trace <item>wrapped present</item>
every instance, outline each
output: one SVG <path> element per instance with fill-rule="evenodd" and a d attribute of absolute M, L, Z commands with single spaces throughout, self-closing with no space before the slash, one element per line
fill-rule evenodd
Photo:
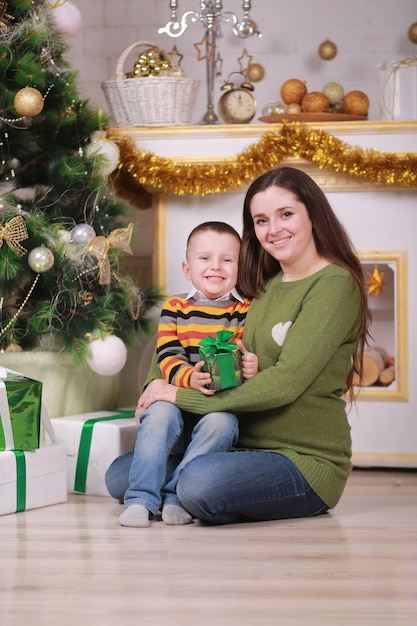
<path fill-rule="evenodd" d="M 381 111 L 381 119 L 386 120 L 417 120 L 417 55 L 402 60 L 385 63 L 378 66 L 378 68 L 381 72 L 381 88 L 380 93 L 381 101 L 380 105 Z"/>
<path fill-rule="evenodd" d="M 217 333 L 215 338 L 211 337 L 206 338 L 199 343 L 200 349 L 199 348 L 200 359 L 205 361 L 205 370 L 211 374 L 212 381 L 208 388 L 214 390 L 223 390 L 241 385 L 243 382 L 243 378 L 241 358 L 242 354 L 240 350 L 230 339 L 234 336 L 233 332 L 224 330 Z"/>
<path fill-rule="evenodd" d="M 43 507 L 67 501 L 66 458 L 66 450 L 65 446 L 52 443 L 30 451 L 0 451 L 0 515 Z"/>
<path fill-rule="evenodd" d="M 0 450 L 31 450 L 39 447 L 40 437 L 42 383 L 31 379 L 11 370 L 1 367 L 0 369 Z"/>
<path fill-rule="evenodd" d="M 119 456 L 134 449 L 137 433 L 134 410 L 117 410 L 115 411 L 100 411 L 60 418 L 53 420 L 54 428 L 58 441 L 65 444 L 67 452 L 67 490 L 71 493 L 83 493 L 91 495 L 104 496 L 110 496 L 105 483 L 105 474 L 112 461 Z"/>

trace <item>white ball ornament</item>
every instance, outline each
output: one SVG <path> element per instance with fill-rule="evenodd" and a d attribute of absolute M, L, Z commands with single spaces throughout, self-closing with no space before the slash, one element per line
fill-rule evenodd
<path fill-rule="evenodd" d="M 120 152 L 116 143 L 107 139 L 103 133 L 96 133 L 98 134 L 93 134 L 91 142 L 87 146 L 85 152 L 87 158 L 94 158 L 94 156 L 105 158 L 106 163 L 101 166 L 99 170 L 100 174 L 104 176 L 108 176 L 117 168 L 120 158 Z"/>
<path fill-rule="evenodd" d="M 84 223 L 80 223 L 75 226 L 71 231 L 70 235 L 71 237 L 71 241 L 76 244 L 89 244 L 96 236 L 95 229 L 88 224 Z"/>
<path fill-rule="evenodd" d="M 43 273 L 49 270 L 53 267 L 54 263 L 54 256 L 51 250 L 45 246 L 41 246 L 36 248 L 35 248 L 29 253 L 28 258 L 28 263 L 30 268 L 34 271 L 38 273 Z"/>
<path fill-rule="evenodd" d="M 103 339 L 94 339 L 89 345 L 91 356 L 85 358 L 90 368 L 99 375 L 110 376 L 119 373 L 123 368 L 127 359 L 127 348 L 121 339 L 114 335 L 109 335 Z"/>
<path fill-rule="evenodd" d="M 78 8 L 69 0 L 61 0 L 57 6 L 52 6 L 52 13 L 55 23 L 56 31 L 60 33 L 66 37 L 70 37 L 76 34 L 80 30 L 82 23 L 82 17 Z"/>

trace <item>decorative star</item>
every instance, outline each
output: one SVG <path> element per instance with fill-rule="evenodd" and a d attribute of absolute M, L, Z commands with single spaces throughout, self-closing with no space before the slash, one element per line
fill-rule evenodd
<path fill-rule="evenodd" d="M 218 77 L 222 75 L 223 62 L 223 58 L 221 57 L 220 52 L 218 52 L 216 57 L 215 64 L 215 75 Z"/>
<path fill-rule="evenodd" d="M 379 272 L 377 264 L 375 264 L 373 273 L 367 272 L 369 280 L 364 283 L 368 286 L 368 295 L 373 294 L 376 299 L 380 293 L 383 293 L 383 286 L 387 284 L 387 282 L 383 280 L 384 276 L 384 272 Z"/>
<path fill-rule="evenodd" d="M 237 60 L 239 64 L 239 66 L 240 72 L 245 73 L 252 61 L 253 57 L 253 56 L 248 54 L 246 48 L 244 48 L 242 54 Z M 243 62 L 246 57 L 247 59 L 247 64 L 245 68 L 243 66 Z"/>
<path fill-rule="evenodd" d="M 199 61 L 207 59 L 208 62 L 214 62 L 216 45 L 213 43 L 209 43 L 207 35 L 205 35 L 200 42 L 197 42 L 193 44 L 197 51 L 198 55 L 197 60 Z M 200 46 L 206 44 L 206 53 L 207 54 L 203 55 L 200 50 Z"/>
<path fill-rule="evenodd" d="M 171 59 L 174 66 L 181 67 L 181 64 L 184 57 L 178 50 L 176 44 L 169 53 L 169 55 Z M 174 58 L 178 58 L 178 62 L 175 62 Z"/>

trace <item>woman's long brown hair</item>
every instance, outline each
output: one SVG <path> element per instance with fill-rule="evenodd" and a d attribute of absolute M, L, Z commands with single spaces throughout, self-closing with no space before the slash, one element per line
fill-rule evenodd
<path fill-rule="evenodd" d="M 238 281 L 240 291 L 248 297 L 255 298 L 263 291 L 265 282 L 282 270 L 279 262 L 266 252 L 260 244 L 255 234 L 254 225 L 250 209 L 251 201 L 255 195 L 273 186 L 285 189 L 293 193 L 306 208 L 312 224 L 313 236 L 317 251 L 320 256 L 347 269 L 351 274 L 358 286 L 361 300 L 361 320 L 357 348 L 352 359 L 352 366 L 346 381 L 347 387 L 351 392 L 353 388 L 353 378 L 356 373 L 361 380 L 363 353 L 370 335 L 371 313 L 369 308 L 362 267 L 348 234 L 331 207 L 324 193 L 311 177 L 302 171 L 291 167 L 281 167 L 265 173 L 256 179 L 250 186 L 245 196 L 243 212 L 243 229 Z M 353 392 L 349 396 L 353 399 Z"/>

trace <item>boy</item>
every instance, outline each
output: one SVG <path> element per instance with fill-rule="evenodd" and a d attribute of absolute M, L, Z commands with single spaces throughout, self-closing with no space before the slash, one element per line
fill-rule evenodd
<path fill-rule="evenodd" d="M 179 386 L 196 389 L 207 395 L 214 394 L 206 387 L 211 381 L 210 374 L 202 371 L 203 363 L 199 357 L 199 342 L 209 335 L 214 337 L 220 330 L 231 330 L 235 333 L 234 342 L 241 340 L 246 314 L 251 301 L 241 297 L 236 288 L 240 242 L 239 234 L 229 225 L 222 222 L 206 222 L 196 227 L 187 239 L 186 258 L 182 265 L 184 276 L 192 285 L 190 292 L 185 296 L 170 297 L 164 302 L 158 327 L 157 348 L 158 363 L 166 382 Z M 199 454 L 227 450 L 238 441 L 238 421 L 233 414 L 224 412 L 207 414 L 202 417 L 186 414 L 170 403 L 157 402 L 140 415 L 140 425 L 129 477 L 129 485 L 124 498 L 125 509 L 119 519 L 121 526 L 149 527 L 149 513 L 156 514 L 162 503 L 162 520 L 169 525 L 190 523 L 193 519 L 182 506 L 176 494 L 176 486 L 179 474 L 187 462 Z M 245 351 L 242 358 L 242 371 L 245 378 L 250 378 L 257 373 L 258 361 L 256 355 Z M 179 451 L 184 453 L 182 460 L 172 473 L 166 470 L 169 456 Z"/>

